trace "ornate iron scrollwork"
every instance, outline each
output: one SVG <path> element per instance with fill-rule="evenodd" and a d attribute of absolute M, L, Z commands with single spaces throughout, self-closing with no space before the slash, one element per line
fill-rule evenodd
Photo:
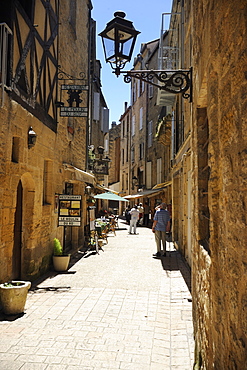
<path fill-rule="evenodd" d="M 77 77 L 72 76 L 65 72 L 60 69 L 58 69 L 57 76 L 58 76 L 58 80 L 85 80 L 86 76 L 84 72 L 80 72 L 79 74 L 79 78 Z"/>
<path fill-rule="evenodd" d="M 183 98 L 192 100 L 192 67 L 188 70 L 165 71 L 155 70 L 146 70 L 148 71 L 142 70 L 123 71 L 120 73 L 124 74 L 124 82 L 129 83 L 131 82 L 132 78 L 135 78 L 157 87 L 162 90 L 166 91 L 173 94 L 177 94 L 182 93 Z"/>

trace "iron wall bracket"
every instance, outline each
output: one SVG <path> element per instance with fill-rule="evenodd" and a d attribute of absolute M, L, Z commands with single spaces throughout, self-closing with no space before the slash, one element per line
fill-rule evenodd
<path fill-rule="evenodd" d="M 162 90 L 166 91 L 173 94 L 182 94 L 183 99 L 189 99 L 190 102 L 192 102 L 192 66 L 190 69 L 172 70 L 142 70 L 120 71 L 119 73 L 124 75 L 124 83 L 130 83 L 133 77 L 135 78 L 157 87 Z"/>

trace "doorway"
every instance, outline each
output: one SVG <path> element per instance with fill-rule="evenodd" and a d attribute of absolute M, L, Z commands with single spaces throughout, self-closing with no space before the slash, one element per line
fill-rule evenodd
<path fill-rule="evenodd" d="M 191 244 L 192 240 L 191 235 L 192 230 L 191 225 L 191 210 L 192 192 L 192 180 L 191 175 L 192 177 L 192 171 L 190 170 L 187 175 L 188 176 L 187 179 L 187 251 L 188 257 L 187 255 L 189 265 L 192 266 L 191 251 Z"/>
<path fill-rule="evenodd" d="M 22 220 L 23 210 L 23 189 L 21 180 L 20 180 L 17 187 L 16 208 L 15 214 L 14 225 L 14 241 L 12 257 L 12 279 L 20 279 L 21 277 L 21 261 L 22 239 L 22 226 L 23 218 Z"/>
<path fill-rule="evenodd" d="M 33 248 L 32 244 L 34 239 L 32 238 L 34 211 L 35 188 L 33 179 L 30 173 L 24 173 L 18 183 L 16 190 L 16 205 L 14 219 L 13 241 L 12 258 L 12 279 L 25 279 L 30 263 L 30 252 Z"/>

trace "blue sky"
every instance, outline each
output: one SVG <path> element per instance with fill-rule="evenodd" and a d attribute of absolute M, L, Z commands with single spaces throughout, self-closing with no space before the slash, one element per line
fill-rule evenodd
<path fill-rule="evenodd" d="M 116 0 L 92 0 L 93 7 L 92 14 L 92 18 L 96 21 L 97 27 L 97 34 L 101 32 L 105 27 L 106 25 L 114 16 L 115 11 L 124 11 L 126 14 L 126 19 L 132 21 L 135 28 L 136 29 L 141 32 L 138 36 L 131 63 L 126 63 L 125 70 L 131 69 L 133 65 L 133 59 L 140 51 L 141 44 L 159 38 L 160 36 L 162 13 L 167 13 L 171 12 L 172 0 L 153 0 L 150 2 L 146 2 L 142 0 L 124 0 L 120 1 Z M 103 93 L 110 111 L 110 127 L 112 121 L 118 122 L 121 115 L 124 111 L 124 102 L 128 102 L 130 105 L 130 84 L 123 83 L 123 76 L 116 77 L 112 72 L 110 65 L 105 63 L 101 38 L 97 36 L 96 44 L 97 46 L 97 57 L 101 62 L 102 67 L 101 72 L 101 76 Z"/>

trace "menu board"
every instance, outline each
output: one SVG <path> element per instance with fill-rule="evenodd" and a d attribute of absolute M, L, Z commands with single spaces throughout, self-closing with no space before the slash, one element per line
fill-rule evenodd
<path fill-rule="evenodd" d="M 59 203 L 58 222 L 58 226 L 81 226 L 81 195 L 59 195 Z"/>

